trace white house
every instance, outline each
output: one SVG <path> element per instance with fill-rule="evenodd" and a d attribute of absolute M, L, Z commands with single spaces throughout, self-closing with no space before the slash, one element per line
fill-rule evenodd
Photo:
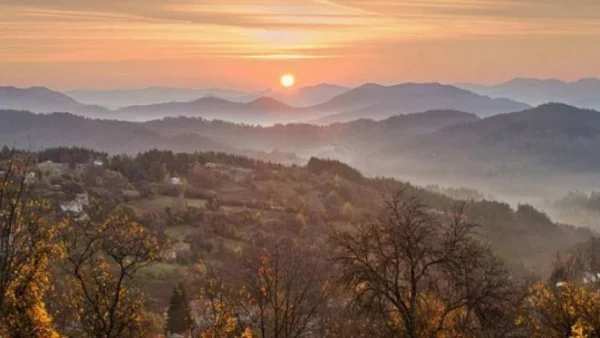
<path fill-rule="evenodd" d="M 77 194 L 74 200 L 63 203 L 61 203 L 60 207 L 62 211 L 68 213 L 79 214 L 83 213 L 85 207 L 89 205 L 89 197 L 87 193 L 83 193 L 81 194 Z"/>
<path fill-rule="evenodd" d="M 180 177 L 171 177 L 170 180 L 170 184 L 175 185 L 181 185 L 182 183 L 182 181 Z"/>
<path fill-rule="evenodd" d="M 180 242 L 178 242 L 169 250 L 163 253 L 163 257 L 167 260 L 172 261 L 176 259 L 177 259 L 178 255 L 185 253 L 190 252 L 192 246 L 188 243 Z"/>
<path fill-rule="evenodd" d="M 63 212 L 68 213 L 79 214 L 83 212 L 83 205 L 79 203 L 76 201 L 69 201 L 60 204 L 60 207 Z"/>
<path fill-rule="evenodd" d="M 104 162 L 101 160 L 94 160 L 93 162 L 93 166 L 98 167 L 102 167 L 104 166 Z"/>
<path fill-rule="evenodd" d="M 24 181 L 25 184 L 31 184 L 35 182 L 36 176 L 35 172 L 31 171 L 26 173 Z"/>
<path fill-rule="evenodd" d="M 69 168 L 69 164 L 67 163 L 56 163 L 50 160 L 37 164 L 39 170 L 45 173 L 58 174 L 68 170 Z"/>
<path fill-rule="evenodd" d="M 600 273 L 595 273 L 591 271 L 585 271 L 582 280 L 584 284 L 596 283 L 600 282 Z"/>

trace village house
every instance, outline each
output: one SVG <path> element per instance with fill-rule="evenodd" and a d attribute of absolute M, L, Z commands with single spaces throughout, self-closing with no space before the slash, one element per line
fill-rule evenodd
<path fill-rule="evenodd" d="M 253 175 L 253 170 L 251 169 L 235 167 L 231 169 L 231 174 L 232 180 L 236 183 L 243 183 L 252 179 Z"/>
<path fill-rule="evenodd" d="M 584 284 L 594 284 L 600 282 L 600 273 L 596 273 L 589 270 L 584 272 L 582 280 Z"/>
<path fill-rule="evenodd" d="M 170 181 L 170 184 L 175 185 L 181 185 L 182 183 L 182 181 L 180 177 L 171 177 L 169 181 Z"/>
<path fill-rule="evenodd" d="M 60 163 L 62 162 L 57 163 L 50 160 L 43 162 L 37 164 L 38 169 L 43 173 L 47 175 L 53 175 L 60 174 L 68 170 L 69 168 L 69 164 L 67 163 Z"/>
<path fill-rule="evenodd" d="M 169 261 L 173 261 L 177 259 L 179 255 L 185 254 L 191 251 L 191 244 L 182 242 L 178 242 L 174 244 L 174 246 L 169 250 L 164 252 L 163 254 L 163 258 Z"/>
<path fill-rule="evenodd" d="M 35 182 L 36 176 L 35 172 L 31 171 L 30 171 L 26 173 L 24 181 L 25 184 L 32 184 Z"/>
<path fill-rule="evenodd" d="M 77 194 L 75 200 L 65 202 L 60 204 L 61 210 L 66 213 L 72 213 L 78 215 L 83 213 L 85 207 L 89 205 L 89 197 L 87 193 L 83 193 L 81 194 Z"/>

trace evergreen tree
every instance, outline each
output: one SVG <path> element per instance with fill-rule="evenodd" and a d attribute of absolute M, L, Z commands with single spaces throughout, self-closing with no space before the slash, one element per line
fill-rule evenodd
<path fill-rule="evenodd" d="M 174 287 L 167 314 L 167 318 L 166 331 L 167 335 L 175 333 L 180 334 L 184 333 L 192 328 L 192 321 L 189 301 L 183 285 L 181 283 Z"/>

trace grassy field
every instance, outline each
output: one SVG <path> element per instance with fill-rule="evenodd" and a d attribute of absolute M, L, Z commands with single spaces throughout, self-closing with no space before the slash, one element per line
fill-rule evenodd
<path fill-rule="evenodd" d="M 173 263 L 162 262 L 158 262 L 144 268 L 140 271 L 142 275 L 146 278 L 153 278 L 165 280 L 166 279 L 171 279 L 175 276 L 178 276 L 182 269 L 181 265 Z"/>
<path fill-rule="evenodd" d="M 165 230 L 165 232 L 172 240 L 179 241 L 184 241 L 185 238 L 190 235 L 196 234 L 198 231 L 198 229 L 192 226 L 186 225 L 180 225 L 176 226 L 170 227 Z"/>
<path fill-rule="evenodd" d="M 135 212 L 140 215 L 147 213 L 162 212 L 168 207 L 174 208 L 179 207 L 179 198 L 175 197 L 165 196 L 160 196 L 150 199 L 144 199 L 132 202 L 130 205 Z M 201 208 L 205 208 L 207 201 L 203 199 L 194 199 L 186 198 L 185 201 L 186 206 L 190 207 Z"/>

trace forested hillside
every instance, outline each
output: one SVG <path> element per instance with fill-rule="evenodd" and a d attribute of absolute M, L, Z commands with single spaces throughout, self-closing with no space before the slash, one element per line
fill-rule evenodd
<path fill-rule="evenodd" d="M 430 190 L 388 178 L 368 178 L 342 162 L 312 158 L 306 166 L 285 166 L 222 153 L 177 153 L 154 150 L 134 156 L 109 154 L 78 148 L 54 148 L 35 153 L 15 152 L 5 148 L 1 151 L 3 183 L 0 197 L 3 219 L 2 243 L 17 261 L 0 260 L 0 267 L 12 266 L 1 292 L 5 300 L 0 306 L 4 332 L 45 332 L 49 335 L 141 337 L 166 332 L 205 337 L 271 336 L 281 330 L 281 338 L 302 335 L 317 337 L 432 335 L 514 336 L 551 335 L 559 324 L 568 328 L 580 322 L 585 332 L 594 322 L 585 309 L 568 312 L 576 321 L 540 322 L 540 315 L 560 316 L 562 310 L 549 307 L 546 301 L 574 302 L 578 306 L 596 306 L 595 293 L 576 276 L 597 271 L 592 257 L 581 261 L 579 270 L 560 275 L 555 257 L 560 250 L 566 259 L 589 253 L 579 245 L 593 237 L 592 231 L 554 223 L 545 214 L 526 204 L 514 209 L 507 204 L 490 201 L 459 201 Z M 537 284 L 528 291 L 531 281 L 551 278 L 554 282 Z M 571 290 L 590 299 L 567 299 Z M 558 280 L 570 288 L 553 291 Z M 540 303 L 522 301 L 529 298 Z"/>

